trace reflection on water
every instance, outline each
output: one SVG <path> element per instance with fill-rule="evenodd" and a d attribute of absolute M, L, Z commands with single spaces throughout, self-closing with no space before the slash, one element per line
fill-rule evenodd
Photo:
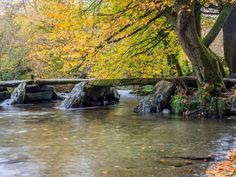
<path fill-rule="evenodd" d="M 162 118 L 155 115 L 139 115 L 133 113 L 133 109 L 137 104 L 137 98 L 127 94 L 127 92 L 122 92 L 123 98 L 119 105 L 111 107 L 62 111 L 58 109 L 59 104 L 28 105 L 16 107 L 0 107 L 0 177 L 42 177 L 46 176 L 53 177 L 97 177 L 101 176 L 118 177 L 143 177 L 152 176 L 156 177 L 185 176 L 200 176 L 208 164 L 205 162 L 198 161 L 191 165 L 180 167 L 176 167 L 164 165 L 159 162 L 160 157 L 198 156 L 206 156 L 210 154 L 217 155 L 217 160 L 221 160 L 225 155 L 228 149 L 236 148 L 235 137 L 234 137 L 236 126 L 231 122 L 220 122 L 215 120 L 209 121 L 172 119 Z"/>

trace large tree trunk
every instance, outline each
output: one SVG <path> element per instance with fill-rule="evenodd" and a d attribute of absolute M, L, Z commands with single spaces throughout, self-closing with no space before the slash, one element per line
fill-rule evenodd
<path fill-rule="evenodd" d="M 224 51 L 225 59 L 229 68 L 231 74 L 232 73 L 236 73 L 236 8 L 234 8 L 230 16 L 226 22 L 223 28 L 224 46 Z"/>
<path fill-rule="evenodd" d="M 196 29 L 199 36 L 200 38 L 202 36 L 201 31 L 202 31 L 201 24 L 201 4 L 198 2 L 196 2 L 195 5 L 194 14 L 195 12 Z"/>
<path fill-rule="evenodd" d="M 194 8 L 195 3 L 194 1 L 184 0 L 176 1 L 176 9 L 178 14 L 176 30 L 182 46 L 188 57 L 192 63 L 195 72 L 199 83 L 203 85 L 207 83 L 216 87 L 224 87 L 224 85 L 216 56 L 203 44 L 202 40 L 199 36 L 196 26 L 196 20 L 194 12 L 195 6 Z"/>

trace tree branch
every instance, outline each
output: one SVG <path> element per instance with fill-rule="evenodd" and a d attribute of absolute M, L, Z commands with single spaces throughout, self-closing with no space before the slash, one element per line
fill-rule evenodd
<path fill-rule="evenodd" d="M 216 21 L 214 25 L 207 35 L 205 37 L 203 40 L 204 45 L 207 47 L 209 47 L 215 39 L 224 25 L 231 13 L 233 9 L 233 4 L 226 4 L 220 13 L 219 16 Z"/>
<path fill-rule="evenodd" d="M 166 17 L 167 21 L 175 28 L 177 21 L 177 14 L 176 13 L 172 11 L 167 11 L 167 10 L 163 12 L 163 16 Z"/>
<path fill-rule="evenodd" d="M 127 38 L 137 33 L 142 30 L 153 22 L 157 19 L 161 17 L 161 14 L 157 14 L 157 15 L 149 20 L 146 24 L 146 25 L 136 28 L 135 30 L 130 33 L 125 35 L 119 38 L 113 39 L 112 39 L 109 41 L 107 41 L 107 44 L 114 43 L 116 43 L 122 40 L 123 39 Z"/>

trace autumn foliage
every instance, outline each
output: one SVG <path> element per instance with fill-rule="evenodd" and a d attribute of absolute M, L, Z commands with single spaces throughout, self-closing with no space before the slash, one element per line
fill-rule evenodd
<path fill-rule="evenodd" d="M 220 162 L 217 163 L 212 166 L 211 169 L 208 170 L 207 173 L 209 177 L 235 177 L 236 175 L 236 150 L 232 150 L 234 151 L 230 151 L 228 155 L 228 159 L 226 161 Z"/>
<path fill-rule="evenodd" d="M 181 65 L 184 74 L 191 71 L 191 66 L 185 56 L 171 27 L 164 17 L 156 17 L 156 10 L 160 11 L 165 7 L 171 6 L 172 1 L 164 1 L 160 3 L 154 3 L 153 1 L 139 2 L 132 1 L 128 2 L 123 0 L 117 1 L 83 1 L 65 0 L 67 1 L 47 0 L 35 0 L 18 6 L 11 23 L 16 23 L 19 27 L 19 32 L 16 34 L 23 38 L 27 52 L 24 56 L 24 60 L 28 67 L 32 69 L 33 74 L 40 78 L 65 77 L 119 78 L 123 78 L 140 77 L 145 78 L 149 77 L 176 76 L 180 73 L 176 68 L 176 65 Z M 159 33 L 162 37 L 158 37 Z"/>
<path fill-rule="evenodd" d="M 132 78 L 136 77 L 147 78 L 184 75 L 191 74 L 193 70 L 198 71 L 200 81 L 204 82 L 213 79 L 203 78 L 210 73 L 222 73 L 220 72 L 208 72 L 219 67 L 211 67 L 225 62 L 219 60 L 215 61 L 214 52 L 208 49 L 208 46 L 204 47 L 206 54 L 205 59 L 201 58 L 197 60 L 206 60 L 208 55 L 212 58 L 207 62 L 199 62 L 195 61 L 195 57 L 186 57 L 187 51 L 183 52 L 182 47 L 185 48 L 181 39 L 179 24 L 180 20 L 180 14 L 184 11 L 191 12 L 196 5 L 212 10 L 220 14 L 225 5 L 235 1 L 206 1 L 202 0 L 198 1 L 182 1 L 164 0 L 160 1 L 152 0 L 82 0 L 38 0 L 26 1 L 18 0 L 13 2 L 3 1 L 5 11 L 1 14 L 2 18 L 12 17 L 10 22 L 17 25 L 11 26 L 14 30 L 21 43 L 26 50 L 20 60 L 13 68 L 21 68 L 17 65 L 21 65 L 27 66 L 34 75 L 39 78 L 65 77 L 110 78 Z M 213 16 L 206 22 L 210 26 L 216 21 L 217 15 Z M 13 57 L 10 53 L 8 57 L 1 57 L 2 50 L 0 57 L 5 62 Z M 205 69 L 201 69 L 208 66 L 196 66 L 200 63 L 213 65 Z M 14 45 L 10 45 L 12 49 L 19 44 L 19 41 L 15 41 Z M 197 37 L 202 45 L 203 36 L 199 35 Z M 201 70 L 206 72 L 201 78 L 199 75 Z M 201 16 L 203 10 L 198 12 Z M 193 56 L 201 56 L 199 53 Z M 206 18 L 207 14 L 201 17 Z"/>

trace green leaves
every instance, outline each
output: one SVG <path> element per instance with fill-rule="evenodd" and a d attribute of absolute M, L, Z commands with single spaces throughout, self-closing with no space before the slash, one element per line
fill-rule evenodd
<path fill-rule="evenodd" d="M 188 99 L 186 95 L 185 95 L 177 94 L 179 95 L 174 95 L 176 96 L 172 97 L 171 104 L 172 110 L 176 113 L 174 114 L 179 114 L 183 113 L 183 111 L 187 109 L 187 99 Z"/>

